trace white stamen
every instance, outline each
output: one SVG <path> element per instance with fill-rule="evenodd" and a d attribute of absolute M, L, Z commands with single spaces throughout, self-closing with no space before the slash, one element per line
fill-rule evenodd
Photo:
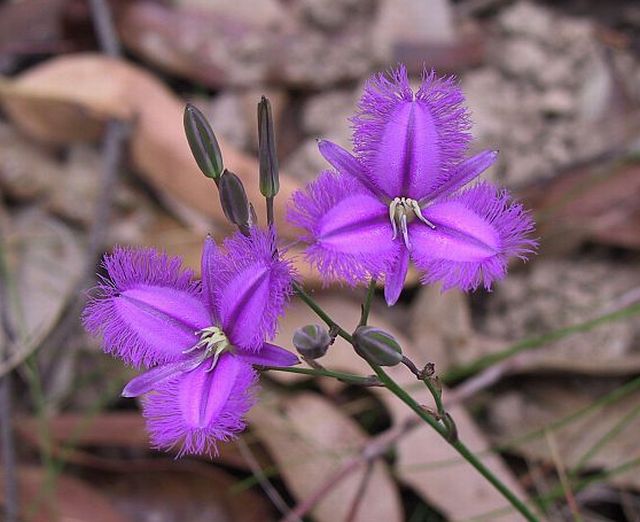
<path fill-rule="evenodd" d="M 403 197 L 395 197 L 389 205 L 389 217 L 392 227 L 393 232 L 392 237 L 392 241 L 397 238 L 399 227 L 403 237 L 406 247 L 411 248 L 408 231 L 408 224 L 416 217 L 422 222 L 434 230 L 437 227 L 431 222 L 425 218 L 419 204 L 415 199 Z"/>
<path fill-rule="evenodd" d="M 412 199 L 413 200 L 409 200 L 411 205 L 411 207 L 414 213 L 418 219 L 429 226 L 430 228 L 435 229 L 436 227 L 433 223 L 428 220 L 423 216 L 419 205 L 417 201 Z"/>
<path fill-rule="evenodd" d="M 193 346 L 183 351 L 182 354 L 189 354 L 202 349 L 201 355 L 197 356 L 197 360 L 192 369 L 197 367 L 207 359 L 212 359 L 211 366 L 205 371 L 209 372 L 215 369 L 219 359 L 222 354 L 232 351 L 233 348 L 225 334 L 219 327 L 210 326 L 195 333 L 200 336 L 200 340 Z"/>

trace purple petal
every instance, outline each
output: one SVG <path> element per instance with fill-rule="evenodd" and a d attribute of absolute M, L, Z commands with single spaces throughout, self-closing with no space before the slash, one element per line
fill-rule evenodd
<path fill-rule="evenodd" d="M 329 172 L 325 172 L 303 190 L 294 193 L 289 211 L 289 220 L 297 226 L 305 230 L 302 240 L 310 244 L 306 252 L 308 260 L 317 267 L 325 281 L 341 279 L 352 285 L 366 280 L 371 276 L 381 277 L 389 261 L 395 253 L 391 226 L 389 222 L 387 206 L 381 202 L 367 189 L 353 178 L 346 176 L 337 176 Z"/>
<path fill-rule="evenodd" d="M 213 371 L 207 371 L 208 367 L 206 363 L 192 371 L 183 373 L 177 378 L 161 386 L 155 393 L 147 395 L 144 400 L 144 413 L 153 444 L 160 449 L 168 450 L 178 447 L 178 456 L 193 454 L 217 454 L 216 442 L 230 440 L 245 428 L 244 416 L 255 402 L 252 387 L 257 379 L 256 373 L 249 365 L 232 355 L 222 355 Z"/>
<path fill-rule="evenodd" d="M 415 95 L 411 90 L 405 67 L 401 66 L 388 76 L 376 74 L 367 82 L 364 93 L 359 103 L 359 111 L 352 120 L 354 127 L 353 141 L 356 154 L 366 168 L 369 178 L 391 199 L 402 196 L 417 199 L 424 197 L 442 175 L 462 160 L 470 139 L 470 122 L 467 110 L 462 105 L 464 98 L 461 91 L 452 78 L 438 78 L 433 71 L 423 73 L 422 83 Z"/>
<path fill-rule="evenodd" d="M 428 202 L 433 201 L 442 196 L 447 196 L 452 194 L 474 179 L 494 164 L 498 156 L 498 151 L 494 150 L 488 150 L 477 154 L 455 166 L 450 172 L 446 172 L 440 184 L 427 194 L 420 203 L 424 204 Z"/>
<path fill-rule="evenodd" d="M 109 276 L 101 282 L 83 313 L 83 322 L 87 330 L 94 335 L 102 335 L 104 350 L 137 367 L 154 365 L 174 361 L 181 357 L 183 350 L 192 346 L 198 341 L 195 332 L 211 324 L 210 315 L 201 300 L 200 286 L 192 281 L 192 272 L 181 268 L 181 258 L 172 258 L 149 249 L 135 250 L 116 248 L 112 254 L 104 257 L 104 264 Z"/>
<path fill-rule="evenodd" d="M 215 262 L 220 254 L 217 245 L 211 236 L 207 236 L 204 242 L 201 261 L 202 295 L 205 302 L 212 315 L 212 321 L 216 324 L 218 321 L 215 297 L 215 289 L 216 285 L 215 276 Z"/>
<path fill-rule="evenodd" d="M 339 174 L 352 176 L 373 192 L 379 197 L 384 196 L 375 185 L 371 183 L 359 162 L 353 155 L 343 148 L 333 142 L 326 140 L 320 140 L 318 143 L 319 150 L 322 155 L 332 166 Z"/>
<path fill-rule="evenodd" d="M 512 203 L 507 191 L 499 192 L 490 184 L 482 183 L 462 193 L 431 205 L 423 209 L 423 215 L 437 226 L 434 230 L 415 220 L 411 225 L 409 233 L 413 244 L 412 257 L 417 266 L 425 272 L 423 282 L 427 283 L 442 280 L 444 290 L 455 286 L 466 291 L 477 288 L 481 284 L 489 290 L 493 281 L 504 277 L 509 256 L 518 256 L 523 259 L 536 248 L 536 242 L 528 238 L 533 230 L 533 221 L 520 204 Z"/>
<path fill-rule="evenodd" d="M 178 362 L 165 364 L 151 369 L 141 374 L 134 378 L 126 385 L 121 394 L 123 397 L 134 398 L 157 389 L 162 384 L 176 377 L 181 373 L 194 368 L 198 363 L 198 359 L 190 358 Z"/>
<path fill-rule="evenodd" d="M 294 274 L 291 263 L 282 257 L 282 250 L 277 256 L 274 231 L 262 231 L 254 226 L 248 238 L 239 233 L 224 241 L 223 248 L 212 253 L 209 273 L 215 306 L 223 330 L 233 344 L 245 350 L 259 350 L 266 338 L 274 338 L 277 328 L 278 318 L 282 315 L 292 293 L 292 285 Z"/>
<path fill-rule="evenodd" d="M 296 355 L 289 351 L 276 345 L 268 343 L 264 343 L 262 347 L 259 351 L 254 353 L 250 352 L 241 352 L 236 355 L 245 362 L 254 365 L 269 366 L 286 367 L 296 365 L 300 362 Z"/>
<path fill-rule="evenodd" d="M 390 266 L 385 276 L 384 296 L 388 306 L 393 306 L 397 301 L 402 291 L 408 269 L 410 256 L 409 251 L 402 243 L 400 239 L 396 240 L 400 244 L 398 257 Z"/>

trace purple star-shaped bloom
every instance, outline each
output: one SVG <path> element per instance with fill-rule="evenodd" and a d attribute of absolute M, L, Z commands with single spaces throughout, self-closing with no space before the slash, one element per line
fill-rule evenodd
<path fill-rule="evenodd" d="M 455 286 L 467 291 L 482 285 L 489 289 L 492 282 L 505 276 L 508 257 L 513 256 L 524 258 L 535 249 L 536 242 L 528 238 L 533 229 L 532 219 L 520 204 L 512 203 L 508 192 L 485 182 L 460 190 L 494 163 L 497 151 L 486 151 L 464 159 L 470 140 L 470 121 L 462 92 L 452 78 L 439 78 L 432 72 L 424 72 L 419 90 L 413 93 L 404 66 L 387 75 L 377 74 L 367 82 L 353 125 L 354 155 L 327 140 L 319 143 L 320 152 L 336 171 L 324 172 L 304 189 L 294 194 L 289 214 L 290 221 L 306 231 L 302 239 L 310 244 L 305 254 L 327 281 L 341 280 L 353 285 L 372 277 L 385 278 L 385 299 L 390 306 L 396 302 L 401 292 L 410 260 L 423 272 L 422 283 L 442 281 L 444 290 Z"/>
<path fill-rule="evenodd" d="M 118 248 L 103 260 L 109 277 L 102 280 L 97 292 L 84 311 L 83 320 L 88 331 L 103 337 L 103 349 L 134 366 L 151 368 L 128 383 L 123 392 L 124 396 L 133 397 L 145 394 L 144 413 L 154 446 L 164 449 L 179 447 L 179 455 L 215 452 L 217 440 L 228 440 L 245 427 L 244 416 L 254 402 L 254 386 L 258 377 L 252 365 L 290 366 L 299 362 L 295 354 L 264 341 L 275 336 L 278 320 L 292 292 L 292 268 L 290 263 L 275 254 L 275 234 L 252 228 L 249 238 L 238 234 L 226 240 L 220 249 L 210 237 L 205 242 L 202 255 L 202 281 L 194 281 L 192 272 L 181 267 L 181 258 L 169 257 L 152 249 L 138 250 Z"/>

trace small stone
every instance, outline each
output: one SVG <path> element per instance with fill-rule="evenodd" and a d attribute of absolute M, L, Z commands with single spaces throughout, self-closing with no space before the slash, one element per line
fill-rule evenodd
<path fill-rule="evenodd" d="M 576 100 L 574 94 L 564 89 L 554 89 L 544 93 L 541 98 L 540 107 L 545 114 L 553 116 L 570 114 L 574 112 L 576 107 Z"/>
<path fill-rule="evenodd" d="M 323 137 L 330 133 L 338 132 L 342 135 L 348 136 L 350 132 L 349 125 L 347 119 L 353 114 L 357 100 L 357 96 L 353 91 L 347 90 L 335 90 L 310 97 L 306 103 L 303 110 L 302 123 L 304 131 L 308 134 L 317 137 Z"/>
<path fill-rule="evenodd" d="M 539 44 L 530 40 L 521 38 L 507 40 L 498 52 L 498 66 L 508 74 L 530 79 L 538 77 L 538 71 L 545 67 L 548 61 L 548 57 Z"/>
<path fill-rule="evenodd" d="M 534 39 L 545 41 L 552 29 L 552 16 L 548 10 L 537 6 L 531 2 L 527 1 L 520 1 L 508 9 L 504 10 L 497 20 L 498 26 L 501 30 L 508 34 L 528 37 Z"/>
<path fill-rule="evenodd" d="M 400 43 L 433 43 L 450 44 L 456 41 L 457 35 L 451 3 L 447 0 L 381 0 L 377 21 L 372 28 L 374 51 L 379 60 L 387 61 L 393 58 L 393 51 L 395 46 Z"/>

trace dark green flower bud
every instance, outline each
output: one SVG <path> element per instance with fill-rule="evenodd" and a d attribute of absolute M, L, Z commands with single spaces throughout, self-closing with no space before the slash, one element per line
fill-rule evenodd
<path fill-rule="evenodd" d="M 278 161 L 276 153 L 276 147 L 274 126 L 270 101 L 263 95 L 258 105 L 258 132 L 259 154 L 260 188 L 262 195 L 268 198 L 274 198 L 279 190 L 279 172 Z"/>
<path fill-rule="evenodd" d="M 401 362 L 403 358 L 402 350 L 399 344 L 392 335 L 379 328 L 371 326 L 361 326 L 356 329 L 353 336 L 356 352 L 362 357 L 369 361 L 381 366 L 394 366 Z"/>
<path fill-rule="evenodd" d="M 219 180 L 219 192 L 221 205 L 225 215 L 230 222 L 240 227 L 244 227 L 248 226 L 250 218 L 250 209 L 248 199 L 243 185 L 239 177 L 233 173 L 225 169 Z"/>
<path fill-rule="evenodd" d="M 187 103 L 184 113 L 183 121 L 186 135 L 191 151 L 196 161 L 198 166 L 204 175 L 217 181 L 220 177 L 223 170 L 223 161 L 221 152 L 216 138 L 214 133 L 202 112 L 192 105 Z"/>
<path fill-rule="evenodd" d="M 296 349 L 303 357 L 311 359 L 316 359 L 325 355 L 332 341 L 328 331 L 326 328 L 317 324 L 310 324 L 296 330 L 293 337 L 293 344 Z"/>

